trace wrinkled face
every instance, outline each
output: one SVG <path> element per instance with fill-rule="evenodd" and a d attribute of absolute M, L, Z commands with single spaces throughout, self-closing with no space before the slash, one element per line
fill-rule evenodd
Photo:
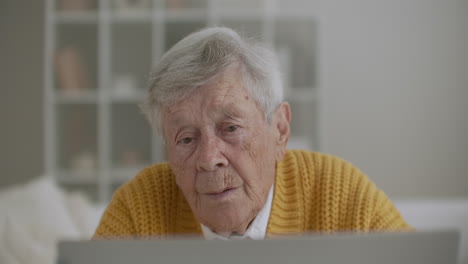
<path fill-rule="evenodd" d="M 176 177 L 176 181 L 185 196 L 195 215 L 200 222 L 218 233 L 226 233 L 237 232 L 242 234 L 264 205 L 270 188 L 274 182 L 276 162 L 282 160 L 289 135 L 289 107 L 285 102 L 279 107 L 270 123 L 265 120 L 262 112 L 243 84 L 237 68 L 230 67 L 208 84 L 197 89 L 184 100 L 163 110 L 163 126 L 166 142 L 166 149 L 169 163 Z"/>

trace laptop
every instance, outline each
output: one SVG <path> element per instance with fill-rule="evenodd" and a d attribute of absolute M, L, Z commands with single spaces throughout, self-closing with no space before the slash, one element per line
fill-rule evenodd
<path fill-rule="evenodd" d="M 84 263 L 119 264 L 177 263 L 190 264 L 252 263 L 259 264 L 309 263 L 330 264 L 344 263 L 351 264 L 457 264 L 460 237 L 459 233 L 455 231 L 419 231 L 417 232 L 385 233 L 356 233 L 325 235 L 312 235 L 258 241 L 254 240 L 245 240 L 225 241 L 213 240 L 209 241 L 190 238 L 186 239 L 150 240 L 63 241 L 59 242 L 57 264 L 80 264 Z"/>

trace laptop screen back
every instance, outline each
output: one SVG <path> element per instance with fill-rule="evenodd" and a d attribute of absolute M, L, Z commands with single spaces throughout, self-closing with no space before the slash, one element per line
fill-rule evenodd
<path fill-rule="evenodd" d="M 59 243 L 59 249 L 58 264 L 98 263 L 103 264 L 119 264 L 180 263 L 200 264 L 241 263 L 266 263 L 271 264 L 282 263 L 307 263 L 334 264 L 338 263 L 355 264 L 377 263 L 382 264 L 456 264 L 460 237 L 456 231 L 432 231 L 430 232 L 390 233 L 320 235 L 315 235 L 258 241 L 253 240 L 231 241 L 210 241 L 190 239 L 162 240 L 117 240 L 95 241 L 66 241 Z"/>

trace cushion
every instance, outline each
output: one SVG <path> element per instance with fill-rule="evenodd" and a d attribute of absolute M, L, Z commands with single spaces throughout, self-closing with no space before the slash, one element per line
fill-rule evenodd
<path fill-rule="evenodd" d="M 55 255 L 55 245 L 58 239 L 76 239 L 80 237 L 79 231 L 70 215 L 65 202 L 65 195 L 58 187 L 52 178 L 47 176 L 40 177 L 29 183 L 12 187 L 6 190 L 0 192 L 0 231 L 0 263 L 53 263 Z"/>

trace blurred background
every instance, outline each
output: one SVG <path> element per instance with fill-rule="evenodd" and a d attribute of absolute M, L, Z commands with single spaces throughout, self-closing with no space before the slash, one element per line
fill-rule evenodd
<path fill-rule="evenodd" d="M 396 0 L 358 0 L 354 1 L 324 0 L 46 0 L 26 1 L 2 0 L 0 4 L 0 71 L 2 83 L 1 110 L 2 120 L 0 158 L 0 208 L 7 212 L 0 225 L 0 233 L 19 215 L 29 216 L 24 210 L 33 203 L 39 214 L 50 209 L 52 199 L 67 201 L 59 207 L 67 210 L 72 225 L 56 236 L 89 237 L 113 191 L 144 167 L 165 160 L 160 139 L 152 133 L 137 105 L 143 98 L 150 69 L 167 49 L 188 33 L 206 26 L 222 25 L 234 28 L 245 35 L 265 42 L 277 52 L 282 68 L 287 99 L 291 104 L 293 113 L 291 147 L 331 153 L 352 162 L 367 174 L 396 204 L 410 223 L 421 228 L 454 227 L 467 231 L 468 215 L 468 0 Z M 45 195 L 44 202 L 38 206 L 40 195 Z"/>

